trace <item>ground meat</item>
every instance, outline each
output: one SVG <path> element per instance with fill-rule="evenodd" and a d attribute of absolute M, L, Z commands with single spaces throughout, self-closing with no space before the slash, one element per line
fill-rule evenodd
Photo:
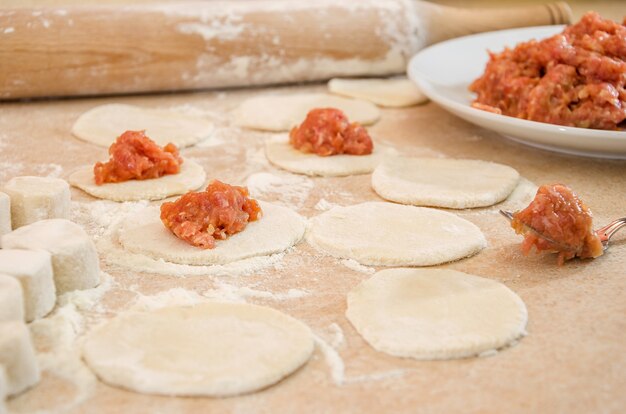
<path fill-rule="evenodd" d="M 469 89 L 478 95 L 472 106 L 481 109 L 492 107 L 490 111 L 520 118 L 560 125 L 609 130 L 623 129 L 626 118 L 626 25 L 603 19 L 595 12 L 588 12 L 577 24 L 568 27 L 561 33 L 540 41 L 534 40 L 518 44 L 514 49 L 506 49 L 500 53 L 490 53 L 490 58 L 483 75 L 472 83 Z"/>
<path fill-rule="evenodd" d="M 189 192 L 173 202 L 166 202 L 161 205 L 161 219 L 164 225 L 175 235 L 182 240 L 192 245 L 205 249 L 215 248 L 215 239 L 224 239 L 233 234 L 243 231 L 249 221 L 255 221 L 261 217 L 262 211 L 257 201 L 249 198 L 247 188 L 243 187 L 233 186 L 214 180 L 208 186 L 204 192 Z"/>
<path fill-rule="evenodd" d="M 603 254 L 603 247 L 601 241 L 592 228 L 592 213 L 582 202 L 571 189 L 564 185 L 556 184 L 554 185 L 544 185 L 539 188 L 534 199 L 528 207 L 514 214 L 514 219 L 511 224 L 517 233 L 525 236 L 522 248 L 523 254 L 528 254 L 533 246 L 539 251 L 551 251 L 559 253 L 559 264 L 574 257 L 587 258 L 594 258 Z M 526 226 L 551 239 L 558 244 L 553 243 L 528 230 Z"/>
<path fill-rule="evenodd" d="M 351 123 L 342 111 L 332 108 L 318 108 L 310 111 L 301 125 L 293 128 L 290 132 L 290 142 L 293 147 L 305 153 L 314 153 L 321 156 L 327 156 L 340 154 L 359 155 L 371 154 L 373 150 L 373 143 L 366 129 L 357 123 Z"/>
<path fill-rule="evenodd" d="M 157 178 L 167 174 L 177 174 L 180 170 L 180 166 L 183 162 L 175 145 L 170 143 L 162 148 L 145 135 L 144 131 L 127 131 L 120 135 L 117 139 L 109 148 L 110 160 L 105 163 L 98 162 L 94 167 L 94 176 L 97 186 L 106 183 L 116 183 L 135 179 L 140 180 Z"/>

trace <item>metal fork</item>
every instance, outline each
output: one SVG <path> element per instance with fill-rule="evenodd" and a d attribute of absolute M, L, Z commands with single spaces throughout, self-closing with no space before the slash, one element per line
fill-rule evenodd
<path fill-rule="evenodd" d="M 605 251 L 608 247 L 610 238 L 619 230 L 626 225 L 626 216 L 615 220 L 600 229 L 595 230 L 596 235 L 598 236 Z M 555 241 L 552 239 L 542 234 L 533 228 L 525 224 L 524 223 L 525 228 L 532 232 L 536 235 L 565 250 L 574 251 L 575 249 L 571 247 Z M 499 212 L 511 222 L 513 219 L 513 213 L 508 211 L 500 210 Z"/>

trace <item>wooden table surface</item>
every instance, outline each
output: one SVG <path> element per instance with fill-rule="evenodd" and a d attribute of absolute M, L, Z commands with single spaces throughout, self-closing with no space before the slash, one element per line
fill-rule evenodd
<path fill-rule="evenodd" d="M 397 358 L 373 351 L 344 317 L 346 292 L 371 275 L 342 261 L 319 254 L 304 242 L 283 257 L 276 268 L 265 269 L 244 277 L 150 275 L 102 264 L 111 277 L 101 289 L 82 302 L 62 299 L 53 314 L 31 326 L 44 370 L 41 384 L 8 402 L 14 413 L 49 412 L 87 413 L 274 412 L 518 412 L 619 413 L 626 408 L 626 233 L 620 234 L 604 257 L 590 261 L 573 261 L 559 268 L 553 255 L 523 257 L 518 249 L 520 240 L 497 213 L 497 208 L 458 211 L 459 215 L 477 224 L 487 236 L 489 247 L 474 257 L 443 266 L 502 281 L 521 296 L 529 310 L 528 336 L 515 346 L 490 357 L 445 361 L 421 361 Z M 296 288 L 308 293 L 302 297 L 248 295 L 248 302 L 271 306 L 306 322 L 321 340 L 310 362 L 283 382 L 258 393 L 226 399 L 161 397 L 138 394 L 99 383 L 80 361 L 80 339 L 97 324 L 132 306 L 139 297 L 145 300 L 174 288 L 169 294 L 224 292 L 224 286 L 235 290 L 244 287 L 278 294 Z M 106 150 L 75 139 L 70 134 L 71 125 L 82 112 L 101 103 L 120 102 L 205 114 L 217 123 L 216 135 L 203 145 L 183 150 L 183 154 L 200 162 L 211 177 L 242 185 L 251 174 L 265 171 L 277 175 L 287 174 L 267 164 L 262 154 L 262 142 L 268 135 L 230 127 L 227 114 L 244 98 L 268 92 L 322 91 L 323 85 L 284 88 L 169 95 L 10 103 L 0 105 L 0 184 L 13 176 L 28 174 L 66 177 L 74 168 L 106 158 Z M 525 147 L 462 121 L 430 103 L 419 107 L 383 110 L 381 121 L 369 129 L 376 140 L 395 146 L 405 154 L 471 158 L 495 161 L 513 166 L 527 179 L 537 184 L 559 182 L 571 185 L 594 212 L 598 224 L 626 214 L 626 162 L 570 157 Z M 343 178 L 302 178 L 282 195 L 266 193 L 264 200 L 282 200 L 308 218 L 320 213 L 319 200 L 346 205 L 380 198 L 370 189 L 370 174 Z M 73 188 L 73 218 L 93 231 L 93 222 L 80 212 L 94 200 Z"/>
<path fill-rule="evenodd" d="M 497 207 L 456 212 L 481 227 L 489 242 L 489 247 L 474 257 L 443 266 L 498 280 L 517 292 L 529 308 L 528 335 L 516 345 L 491 357 L 444 361 L 419 361 L 397 358 L 373 351 L 344 317 L 346 292 L 370 276 L 372 269 L 359 268 L 320 254 L 303 242 L 273 266 L 244 276 L 177 276 L 142 273 L 101 263 L 108 276 L 98 290 L 60 299 L 54 314 L 31 325 L 43 372 L 41 384 L 7 402 L 11 412 L 92 413 L 204 413 L 211 412 L 252 413 L 279 412 L 348 413 L 353 412 L 506 413 L 621 413 L 626 411 L 626 234 L 619 234 L 606 255 L 594 261 L 573 261 L 557 268 L 554 256 L 521 256 L 518 238 L 498 214 Z M 279 309 L 307 323 L 318 337 L 318 347 L 309 363 L 279 384 L 257 393 L 225 399 L 160 397 L 139 394 L 101 384 L 80 361 L 80 341 L 94 326 L 141 301 L 187 298 L 194 294 L 227 298 L 228 294 Z M 0 185 L 15 175 L 48 175 L 66 178 L 75 168 L 106 158 L 106 150 L 75 139 L 70 132 L 73 121 L 83 112 L 96 105 L 117 102 L 172 109 L 207 115 L 217 124 L 216 134 L 202 145 L 183 150 L 183 155 L 194 158 L 206 168 L 209 177 L 243 185 L 250 175 L 265 171 L 282 177 L 289 176 L 268 164 L 262 154 L 262 142 L 269 134 L 236 129 L 228 123 L 228 114 L 242 99 L 259 94 L 325 90 L 323 84 L 296 87 L 72 100 L 59 100 L 0 104 Z M 572 157 L 529 148 L 462 121 L 431 103 L 413 108 L 383 110 L 381 121 L 369 129 L 376 139 L 411 155 L 484 159 L 511 165 L 525 178 L 537 184 L 561 182 L 573 187 L 594 212 L 597 225 L 626 214 L 626 162 Z M 341 205 L 381 199 L 370 189 L 370 175 L 339 178 L 301 178 L 282 188 L 285 193 L 267 192 L 262 198 L 270 201 L 281 200 L 308 218 L 320 213 L 321 200 Z M 86 226 L 95 237 L 102 228 L 96 217 L 108 204 L 92 204 L 94 199 L 73 188 L 73 219 Z M 573 2 L 577 18 L 590 4 L 607 16 L 619 20 L 623 2 Z M 293 288 L 307 293 L 298 298 L 283 294 Z M 68 1 L 28 1 L 32 4 L 62 4 Z M 0 0 L 0 5 L 15 5 L 14 0 Z M 458 5 L 456 0 L 439 2 Z"/>

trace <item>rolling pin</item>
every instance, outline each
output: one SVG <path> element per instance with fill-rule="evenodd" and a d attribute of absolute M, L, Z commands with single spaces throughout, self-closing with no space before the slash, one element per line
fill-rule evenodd
<path fill-rule="evenodd" d="M 403 73 L 409 58 L 423 47 L 449 38 L 478 32 L 525 26 L 571 23 L 572 13 L 567 4 L 559 3 L 511 9 L 462 9 L 442 6 L 417 0 L 288 0 L 230 0 L 127 5 L 83 5 L 63 7 L 0 8 L 0 99 L 135 93 L 274 84 L 322 80 L 339 76 L 380 76 Z"/>

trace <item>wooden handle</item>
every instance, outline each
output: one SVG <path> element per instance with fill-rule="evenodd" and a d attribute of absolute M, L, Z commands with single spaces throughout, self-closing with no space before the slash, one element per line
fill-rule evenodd
<path fill-rule="evenodd" d="M 561 2 L 525 7 L 512 7 L 497 9 L 470 9 L 447 7 L 424 2 L 419 4 L 419 13 L 426 38 L 425 43 L 430 44 L 439 42 L 448 39 L 474 33 L 492 31 L 518 27 L 568 24 L 572 22 L 573 16 L 571 9 L 566 3 Z"/>
<path fill-rule="evenodd" d="M 516 26 L 568 23 L 572 15 L 564 4 L 512 10 L 468 10 L 445 7 L 414 0 L 372 0 L 360 2 L 328 0 L 292 0 L 288 2 L 268 0 L 232 0 L 129 6 L 76 6 L 63 8 L 28 8 L 0 9 L 0 100 L 32 97 L 113 94 L 215 88 L 321 80 L 337 76 L 387 75 L 404 72 L 408 58 L 425 45 L 447 38 L 482 31 Z"/>

